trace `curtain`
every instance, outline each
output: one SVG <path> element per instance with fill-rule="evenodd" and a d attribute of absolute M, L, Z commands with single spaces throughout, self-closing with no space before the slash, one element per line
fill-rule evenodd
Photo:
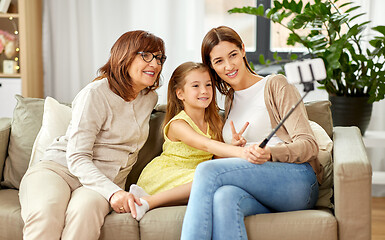
<path fill-rule="evenodd" d="M 162 72 L 162 81 L 164 86 L 158 90 L 160 103 L 166 103 L 167 82 L 173 70 L 180 64 L 186 61 L 200 61 L 200 45 L 205 33 L 203 29 L 203 12 L 204 0 L 143 0 L 139 1 L 129 0 L 65 0 L 44 0 L 43 9 L 43 51 L 45 96 L 51 96 L 63 102 L 71 102 L 79 90 L 80 90 L 97 76 L 97 70 L 106 63 L 109 57 L 109 52 L 114 42 L 124 33 L 128 31 L 140 29 L 148 31 L 162 38 L 165 42 L 167 59 Z"/>

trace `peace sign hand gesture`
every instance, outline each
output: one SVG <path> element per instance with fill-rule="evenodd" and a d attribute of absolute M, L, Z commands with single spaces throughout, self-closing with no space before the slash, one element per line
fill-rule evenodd
<path fill-rule="evenodd" d="M 230 124 L 230 125 L 232 133 L 232 139 L 231 144 L 235 146 L 239 146 L 243 147 L 245 146 L 247 142 L 245 138 L 242 135 L 248 126 L 249 124 L 249 122 L 246 122 L 242 128 L 237 134 L 237 132 L 234 125 L 233 121 L 231 119 Z"/>

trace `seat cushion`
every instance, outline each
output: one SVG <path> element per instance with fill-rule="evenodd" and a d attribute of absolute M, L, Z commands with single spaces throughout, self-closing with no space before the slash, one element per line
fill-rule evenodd
<path fill-rule="evenodd" d="M 2 240 L 21 240 L 24 223 L 21 217 L 21 209 L 19 201 L 18 190 L 12 189 L 2 189 L 0 192 L 0 235 Z M 139 239 L 139 231 L 138 222 L 132 218 L 130 214 L 119 214 L 112 212 L 106 216 L 104 224 L 102 227 L 101 232 L 100 240 L 130 239 L 135 240 Z"/>
<path fill-rule="evenodd" d="M 304 239 L 321 240 L 337 240 L 337 222 L 330 210 L 326 209 L 324 210 L 309 210 L 288 212 L 267 214 L 262 214 L 250 216 L 245 219 L 245 223 L 247 231 L 248 238 L 255 240 L 275 240 L 279 239 L 292 240 Z"/>
<path fill-rule="evenodd" d="M 104 224 L 101 230 L 100 240 L 106 240 L 125 239 L 136 240 L 140 239 L 138 222 L 129 214 L 131 213 L 118 214 L 114 211 L 106 216 Z"/>
<path fill-rule="evenodd" d="M 18 190 L 12 189 L 2 189 L 0 192 L 0 235 L 2 240 L 17 240 L 22 239 L 22 232 L 24 224 L 21 217 L 20 206 L 19 201 Z"/>
<path fill-rule="evenodd" d="M 146 213 L 139 223 L 141 240 L 159 239 L 176 240 L 180 240 L 181 232 L 186 206 L 174 206 L 172 207 L 167 207 L 157 208 L 150 211 Z"/>

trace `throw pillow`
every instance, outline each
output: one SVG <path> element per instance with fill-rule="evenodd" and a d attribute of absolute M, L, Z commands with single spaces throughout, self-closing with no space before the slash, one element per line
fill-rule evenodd
<path fill-rule="evenodd" d="M 71 120 L 72 109 L 70 107 L 60 103 L 56 100 L 48 96 L 45 101 L 43 118 L 42 122 L 42 126 L 37 136 L 33 145 L 31 157 L 29 164 L 30 167 L 37 162 L 42 158 L 44 153 L 46 149 L 54 140 L 57 136 L 65 135 L 67 128 Z"/>
<path fill-rule="evenodd" d="M 332 116 L 330 108 L 331 104 L 330 101 L 326 100 L 324 101 L 317 101 L 309 102 L 305 103 L 305 105 L 309 119 L 309 120 L 313 121 L 317 123 L 326 131 L 330 138 L 334 137 L 333 136 L 333 125 Z"/>
<path fill-rule="evenodd" d="M 17 103 L 15 107 L 11 124 L 11 130 L 8 149 L 8 157 L 6 158 L 3 175 L 4 180 L 0 183 L 2 187 L 19 189 L 21 179 L 24 175 L 28 167 L 32 147 L 37 134 L 41 126 L 43 111 L 44 99 L 30 98 L 25 98 L 19 95 L 16 95 Z"/>
<path fill-rule="evenodd" d="M 322 184 L 319 187 L 319 195 L 318 200 L 316 204 L 317 207 L 322 207 L 333 208 L 333 205 L 330 200 L 333 194 L 333 166 L 332 157 L 331 152 L 332 154 L 333 143 L 329 136 L 323 128 L 315 122 L 309 121 L 310 125 L 312 129 L 317 143 L 319 147 L 318 159 L 323 167 L 324 171 Z"/>

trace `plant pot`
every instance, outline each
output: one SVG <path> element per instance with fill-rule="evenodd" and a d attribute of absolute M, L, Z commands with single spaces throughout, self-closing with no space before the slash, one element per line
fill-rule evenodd
<path fill-rule="evenodd" d="M 333 126 L 357 126 L 360 130 L 362 135 L 364 135 L 370 121 L 372 112 L 372 103 L 368 103 L 368 97 L 353 97 L 337 96 L 333 96 L 329 95 L 329 99 L 331 103 L 331 109 L 333 121 Z"/>

